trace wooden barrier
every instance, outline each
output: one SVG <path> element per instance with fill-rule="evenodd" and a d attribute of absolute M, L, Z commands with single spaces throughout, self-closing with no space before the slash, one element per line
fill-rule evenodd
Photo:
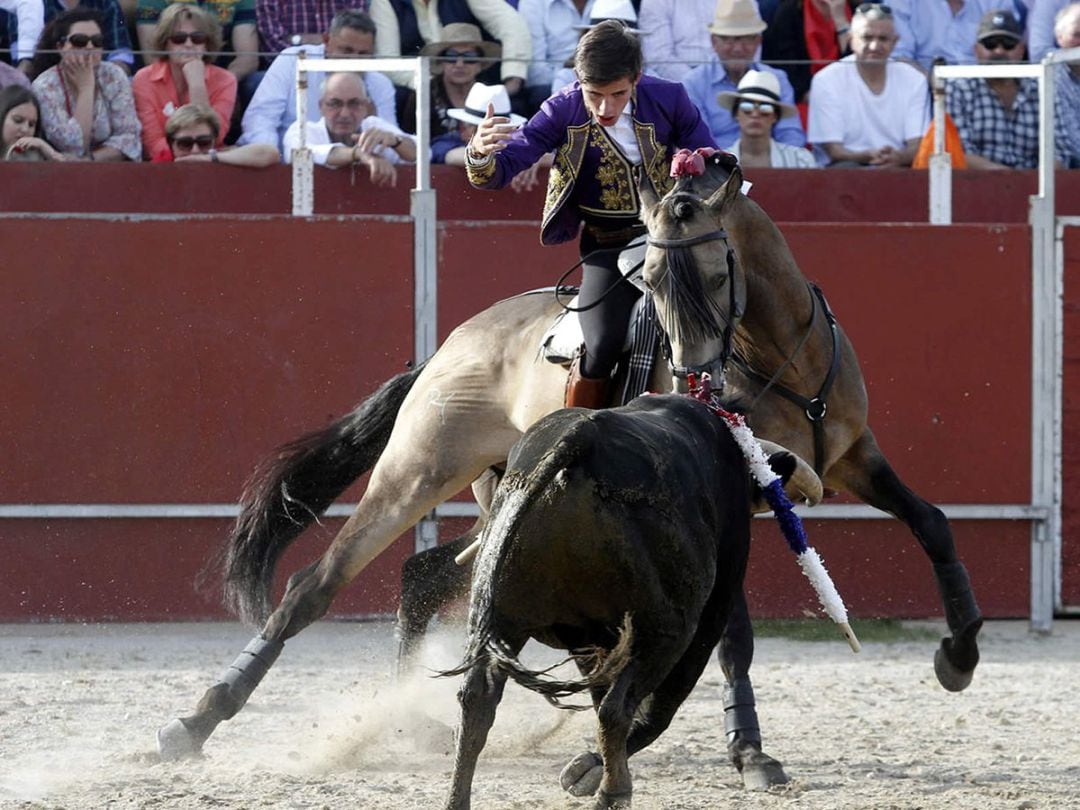
<path fill-rule="evenodd" d="M 412 355 L 412 224 L 398 217 L 53 217 L 0 217 L 0 240 L 32 260 L 9 263 L 0 300 L 0 375 L 8 392 L 0 401 L 0 504 L 229 504 L 256 462 L 278 444 L 330 421 L 403 366 Z M 783 229 L 808 277 L 820 283 L 858 351 L 870 392 L 871 422 L 883 448 L 907 483 L 932 501 L 954 503 L 1025 503 L 1029 493 L 1029 235 L 1024 226 L 829 225 L 788 224 Z M 196 595 L 191 582 L 210 552 L 227 534 L 230 521 L 222 518 L 0 519 L 0 553 L 5 561 L 0 594 L 0 620 L 216 618 L 223 614 L 214 600 Z M 548 285 L 576 258 L 573 246 L 541 249 L 535 222 L 447 221 L 440 225 L 440 334 L 494 300 L 527 288 Z M 855 616 L 937 616 L 941 611 L 927 561 L 906 529 L 894 521 L 810 522 L 807 528 Z M 1025 522 L 955 521 L 954 532 L 987 616 L 1027 615 L 1029 525 Z M 755 616 L 797 615 L 813 606 L 813 597 L 775 528 L 758 522 L 748 585 Z M 362 574 L 334 606 L 337 614 L 388 613 L 396 607 L 398 568 L 413 546 L 408 534 Z M 327 520 L 289 550 L 280 578 L 319 555 L 341 521 Z M 446 534 L 462 528 L 464 521 L 446 521 Z"/>

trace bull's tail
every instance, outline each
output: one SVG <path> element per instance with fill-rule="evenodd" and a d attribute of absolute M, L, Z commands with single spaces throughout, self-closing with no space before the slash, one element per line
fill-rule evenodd
<path fill-rule="evenodd" d="M 352 411 L 326 427 L 304 435 L 284 445 L 260 463 L 249 478 L 240 499 L 240 512 L 228 541 L 208 565 L 200 579 L 205 582 L 212 570 L 221 573 L 225 606 L 247 623 L 263 624 L 270 613 L 275 565 L 290 544 L 351 484 L 373 466 L 385 448 L 402 402 L 425 365 L 421 365 L 393 377 Z"/>
<path fill-rule="evenodd" d="M 527 670 L 495 631 L 493 585 L 500 580 L 499 570 L 517 534 L 517 529 L 530 508 L 548 487 L 566 486 L 563 471 L 573 464 L 596 437 L 597 426 L 587 416 L 574 423 L 525 475 L 516 470 L 509 471 L 497 493 L 490 520 L 483 529 L 478 557 L 474 565 L 473 588 L 469 619 L 469 644 L 463 661 L 456 668 L 439 673 L 445 676 L 462 674 L 478 665 L 486 665 L 501 670 L 522 686 L 541 694 L 559 708 L 582 710 L 591 707 L 561 704 L 559 699 L 612 683 L 629 661 L 633 634 L 630 615 L 626 615 L 616 643 L 611 650 L 596 648 L 575 655 L 545 670 Z M 576 661 L 587 673 L 581 680 L 565 681 L 550 677 L 549 671 L 568 661 Z"/>

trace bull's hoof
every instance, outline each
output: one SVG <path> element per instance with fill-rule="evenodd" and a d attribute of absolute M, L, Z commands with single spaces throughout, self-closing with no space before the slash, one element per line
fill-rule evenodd
<path fill-rule="evenodd" d="M 962 631 L 952 637 L 943 638 L 940 646 L 935 653 L 934 662 L 935 673 L 942 687 L 951 692 L 964 691 L 970 684 L 979 659 L 979 653 L 976 637 L 983 623 L 980 618 L 970 624 Z"/>
<path fill-rule="evenodd" d="M 564 790 L 575 796 L 589 796 L 595 794 L 599 787 L 603 776 L 603 764 L 602 759 L 598 754 L 591 752 L 585 752 L 578 755 L 565 766 L 560 774 L 560 784 Z"/>
<path fill-rule="evenodd" d="M 754 745 L 743 742 L 739 742 L 731 747 L 731 757 L 742 777 L 744 788 L 750 791 L 762 791 L 774 786 L 788 783 L 790 780 L 779 761 L 764 753 Z"/>
<path fill-rule="evenodd" d="M 630 810 L 632 805 L 631 798 L 632 794 L 628 792 L 620 794 L 611 794 L 600 791 L 597 795 L 594 806 L 595 810 Z"/>
<path fill-rule="evenodd" d="M 159 754 L 162 761 L 170 762 L 201 756 L 203 740 L 199 739 L 180 719 L 174 719 L 157 730 L 157 739 Z"/>

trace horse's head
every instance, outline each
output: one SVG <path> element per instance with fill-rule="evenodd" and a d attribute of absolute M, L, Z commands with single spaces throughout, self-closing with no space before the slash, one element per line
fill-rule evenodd
<path fill-rule="evenodd" d="M 736 164 L 717 159 L 703 176 L 682 176 L 672 190 L 661 199 L 657 197 L 648 181 L 643 181 L 640 191 L 643 204 L 642 217 L 649 231 L 648 247 L 642 273 L 644 282 L 653 297 L 660 325 L 667 338 L 669 363 L 676 391 L 686 392 L 686 374 L 708 372 L 722 386 L 724 367 L 732 349 L 732 335 L 745 307 L 746 284 L 729 246 L 726 232 L 723 227 L 724 214 L 739 196 L 742 180 L 741 172 Z M 713 189 L 704 198 L 695 186 Z M 715 181 L 718 171 L 726 175 L 718 188 Z"/>

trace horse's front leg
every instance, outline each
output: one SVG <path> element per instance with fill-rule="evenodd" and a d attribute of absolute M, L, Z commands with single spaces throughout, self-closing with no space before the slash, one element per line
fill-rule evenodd
<path fill-rule="evenodd" d="M 780 762 L 763 752 L 761 736 L 753 688 L 749 674 L 754 652 L 753 632 L 744 595 L 741 591 L 733 599 L 731 611 L 718 648 L 718 656 L 726 681 L 723 697 L 725 713 L 725 730 L 731 760 L 742 776 L 744 787 L 749 790 L 760 790 L 789 781 Z"/>
<path fill-rule="evenodd" d="M 935 671 L 942 686 L 949 691 L 961 691 L 969 685 L 979 659 L 977 636 L 983 622 L 966 569 L 958 558 L 949 523 L 941 510 L 916 495 L 902 482 L 879 449 L 871 432 L 868 428 L 828 475 L 839 476 L 845 488 L 872 506 L 894 515 L 908 526 L 930 559 L 941 597 L 951 637 L 944 638 L 935 656 Z"/>

